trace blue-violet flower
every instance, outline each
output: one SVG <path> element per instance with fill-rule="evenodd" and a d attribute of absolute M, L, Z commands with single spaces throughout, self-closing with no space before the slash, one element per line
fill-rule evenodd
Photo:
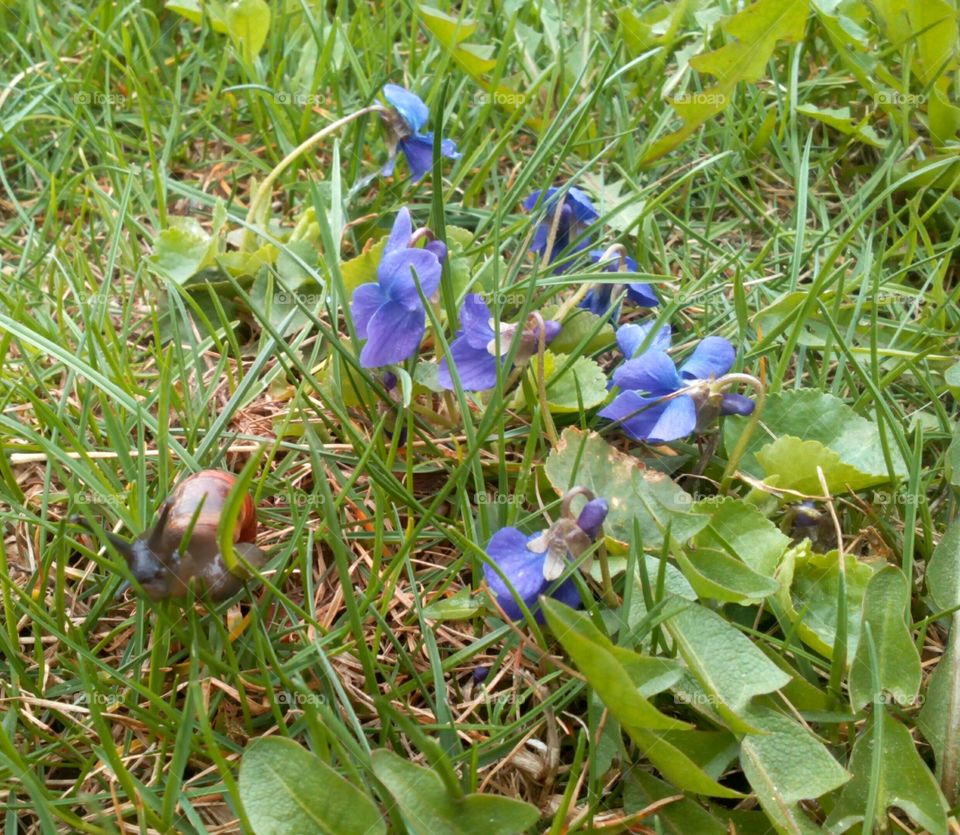
<path fill-rule="evenodd" d="M 399 85 L 386 84 L 383 89 L 383 95 L 394 111 L 383 115 L 388 129 L 389 158 L 382 170 L 383 176 L 390 176 L 394 170 L 398 149 L 406 158 L 415 182 L 432 168 L 434 137 L 432 132 L 421 133 L 429 118 L 429 112 L 424 102 L 417 96 Z M 439 151 L 444 158 L 456 159 L 461 156 L 452 140 L 442 138 Z"/>
<path fill-rule="evenodd" d="M 591 243 L 588 237 L 582 237 L 586 229 L 600 217 L 586 194 L 575 187 L 571 187 L 563 194 L 556 234 L 550 254 L 551 264 L 572 242 L 579 240 L 573 251 L 578 252 L 588 247 Z M 558 200 L 559 188 L 551 187 L 544 191 L 538 190 L 525 199 L 523 206 L 529 212 L 540 202 L 542 196 L 543 204 L 549 210 L 543 222 L 539 225 L 530 247 L 530 251 L 542 255 L 546 250 Z M 565 271 L 570 264 L 564 264 L 554 270 L 558 273 Z"/>
<path fill-rule="evenodd" d="M 599 316 L 605 315 L 610 309 L 611 299 L 615 291 L 619 292 L 623 284 L 596 284 L 581 302 L 580 306 Z M 626 299 L 641 307 L 658 307 L 659 301 L 650 284 L 642 282 L 626 283 Z M 631 257 L 623 255 L 624 273 L 635 273 L 639 270 L 636 261 Z M 621 256 L 616 256 L 603 264 L 603 271 L 608 272 L 622 272 L 618 269 Z M 602 250 L 590 250 L 589 255 L 594 264 L 600 262 L 606 252 Z"/>
<path fill-rule="evenodd" d="M 440 256 L 446 251 L 429 244 L 424 248 L 411 248 L 412 224 L 409 210 L 404 207 L 397 215 L 376 273 L 377 281 L 358 286 L 352 295 L 351 310 L 358 336 L 367 340 L 360 355 L 360 365 L 369 368 L 402 362 L 415 354 L 424 336 L 426 315 L 417 286 L 418 282 L 424 297 L 429 298 L 438 290 L 441 274 Z"/>
<path fill-rule="evenodd" d="M 460 328 L 450 347 L 450 353 L 462 388 L 466 391 L 482 391 L 493 388 L 496 384 L 498 364 L 502 367 L 512 341 L 519 326 L 515 324 L 497 324 L 493 318 L 492 313 L 480 294 L 467 294 L 460 312 Z M 532 316 L 523 329 L 515 356 L 516 363 L 523 363 L 535 353 L 539 344 L 540 328 L 539 320 Z M 445 388 L 451 390 L 455 388 L 447 359 L 443 357 L 439 366 L 439 382 Z M 552 340 L 560 330 L 560 323 L 547 320 L 543 325 L 546 343 Z M 499 331 L 499 355 L 497 355 L 497 331 Z"/>
<path fill-rule="evenodd" d="M 665 351 L 659 336 L 661 344 L 632 359 L 628 359 L 614 371 L 611 382 L 622 390 L 610 404 L 599 412 L 600 416 L 620 423 L 627 434 L 636 440 L 662 442 L 677 440 L 707 426 L 720 414 L 750 415 L 754 407 L 753 400 L 742 395 L 725 393 L 712 384 L 730 370 L 735 358 L 735 348 L 726 340 L 719 337 L 706 337 L 679 369 Z M 624 353 L 629 356 L 627 349 L 640 347 L 634 331 L 624 337 Z"/>
<path fill-rule="evenodd" d="M 602 498 L 589 501 L 575 520 L 569 516 L 564 516 L 544 531 L 527 536 L 514 527 L 503 528 L 492 537 L 486 548 L 487 554 L 508 579 L 516 593 L 516 597 L 491 566 L 484 565 L 485 581 L 501 607 L 512 620 L 522 619 L 522 611 L 517 602 L 518 597 L 531 611 L 539 598 L 562 573 L 569 557 L 577 558 L 582 555 L 599 536 L 608 510 L 607 502 Z M 554 598 L 571 607 L 580 606 L 581 599 L 574 580 L 570 577 L 563 581 L 552 594 Z M 542 623 L 544 618 L 538 607 L 535 611 L 536 620 Z"/>

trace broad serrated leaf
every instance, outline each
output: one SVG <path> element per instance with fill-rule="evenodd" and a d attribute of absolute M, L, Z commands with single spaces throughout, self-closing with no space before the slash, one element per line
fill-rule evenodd
<path fill-rule="evenodd" d="M 377 806 L 366 793 L 345 779 L 319 758 L 290 739 L 267 738 L 254 741 L 242 756 L 239 777 L 239 792 L 245 810 L 256 835 L 286 835 L 293 832 L 307 832 L 334 835 L 376 835 L 387 831 Z"/>
<path fill-rule="evenodd" d="M 691 93 L 674 99 L 671 104 L 684 123 L 680 129 L 656 141 L 647 152 L 642 161 L 648 164 L 676 147 L 709 119 L 722 111 L 730 104 L 737 85 L 742 81 L 755 82 L 761 78 L 778 41 L 795 42 L 803 37 L 808 11 L 808 0 L 794 0 L 786 4 L 779 0 L 759 0 L 730 18 L 723 27 L 730 37 L 725 45 L 714 51 L 690 58 L 690 66 L 700 73 L 713 75 L 718 82 L 700 92 Z"/>
<path fill-rule="evenodd" d="M 564 369 L 570 359 L 567 355 L 556 354 L 548 349 L 544 355 L 544 373 L 547 401 L 551 412 L 562 414 L 579 412 L 581 408 L 588 409 L 598 406 L 607 398 L 606 375 L 595 361 L 587 357 L 578 357 L 569 368 Z M 538 358 L 534 357 L 527 372 L 532 384 L 533 391 L 537 391 L 540 371 Z"/>
<path fill-rule="evenodd" d="M 848 483 L 853 490 L 890 481 L 877 424 L 857 414 L 841 400 L 827 393 L 809 389 L 799 389 L 769 396 L 762 415 L 762 429 L 752 434 L 740 467 L 757 478 L 779 476 L 778 486 L 817 494 L 821 492 L 816 471 L 817 464 L 829 471 L 828 485 L 833 492 L 845 491 Z M 726 419 L 724 429 L 725 447 L 732 449 L 744 428 L 746 419 L 734 416 Z M 902 457 L 892 446 L 890 452 L 896 478 L 906 478 L 907 469 Z M 819 444 L 803 445 L 806 440 Z"/>
<path fill-rule="evenodd" d="M 148 265 L 152 271 L 177 284 L 182 285 L 199 272 L 215 263 L 216 256 L 219 250 L 219 242 L 217 236 L 208 234 L 196 219 L 191 217 L 170 217 L 170 226 L 159 233 L 154 241 L 152 254 L 147 258 Z"/>
<path fill-rule="evenodd" d="M 362 284 L 377 281 L 377 270 L 388 238 L 383 237 L 372 246 L 359 255 L 340 264 L 340 270 L 345 292 L 348 300 L 352 299 L 353 291 Z"/>
<path fill-rule="evenodd" d="M 825 829 L 832 833 L 842 833 L 864 821 L 870 791 L 876 791 L 876 808 L 875 832 L 887 829 L 887 810 L 894 805 L 906 813 L 927 832 L 947 833 L 946 803 L 935 780 L 918 752 L 908 729 L 884 712 L 879 718 L 880 734 L 879 750 L 875 750 L 877 743 L 876 719 L 867 722 L 854 744 L 849 766 L 853 778 L 844 789 L 825 823 Z"/>
<path fill-rule="evenodd" d="M 632 536 L 634 521 L 638 522 L 644 548 L 656 548 L 662 545 L 664 534 L 669 524 L 674 539 L 684 542 L 703 528 L 708 520 L 707 515 L 690 513 L 691 497 L 667 476 L 644 466 L 632 457 L 618 451 L 608 444 L 596 433 L 585 433 L 575 428 L 567 428 L 548 457 L 545 472 L 552 485 L 561 494 L 578 485 L 586 487 L 609 502 L 609 511 L 605 524 L 606 534 L 621 542 L 628 542 Z"/>
<path fill-rule="evenodd" d="M 714 611 L 695 604 L 674 615 L 665 624 L 692 674 L 710 697 L 712 707 L 733 732 L 746 733 L 754 730 L 748 721 L 743 718 L 753 697 L 779 690 L 790 681 L 790 676 L 778 668 L 741 632 Z"/>
<path fill-rule="evenodd" d="M 563 354 L 570 353 L 597 328 L 600 317 L 587 310 L 578 310 L 566 318 L 559 333 L 550 344 L 553 351 Z M 614 329 L 609 322 L 604 322 L 595 335 L 589 339 L 582 351 L 584 355 L 593 354 L 612 346 L 615 341 Z M 544 309 L 543 314 L 546 319 L 550 319 L 551 309 Z"/>
<path fill-rule="evenodd" d="M 863 604 L 863 624 L 870 624 L 877 667 L 873 670 L 869 649 L 866 642 L 861 640 L 850 671 L 849 686 L 851 705 L 857 711 L 874 699 L 874 678 L 878 678 L 881 691 L 890 694 L 898 704 L 913 704 L 922 680 L 920 658 L 907 621 L 910 604 L 910 589 L 906 578 L 899 568 L 889 564 L 873 575 L 866 588 Z"/>
<path fill-rule="evenodd" d="M 389 791 L 403 815 L 410 832 L 416 835 L 472 835 L 477 832 L 523 832 L 535 823 L 540 815 L 536 807 L 519 800 L 499 796 L 474 793 L 457 798 L 449 794 L 440 776 L 432 769 L 419 766 L 388 750 L 380 749 L 373 752 L 371 759 L 374 773 Z"/>
<path fill-rule="evenodd" d="M 838 622 L 837 607 L 839 582 L 839 556 L 836 550 L 823 554 L 811 552 L 807 541 L 785 552 L 780 574 L 781 588 L 775 599 L 774 610 L 791 624 L 802 641 L 827 658 L 832 658 Z M 846 633 L 847 661 L 852 662 L 858 646 L 864 593 L 874 570 L 870 565 L 858 561 L 853 555 L 845 554 L 847 628 Z"/>

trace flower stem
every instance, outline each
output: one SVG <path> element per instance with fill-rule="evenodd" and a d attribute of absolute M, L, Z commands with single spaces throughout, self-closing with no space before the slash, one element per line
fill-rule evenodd
<path fill-rule="evenodd" d="M 387 112 L 388 108 L 381 105 L 372 105 L 354 112 L 332 123 L 311 136 L 287 154 L 272 170 L 260 185 L 251 201 L 246 218 L 247 225 L 243 240 L 243 249 L 247 251 L 253 248 L 255 233 L 251 227 L 258 222 L 271 195 L 273 186 L 280 174 L 298 158 L 318 144 L 328 136 L 356 119 L 374 112 Z"/>
<path fill-rule="evenodd" d="M 593 284 L 583 283 L 574 294 L 561 305 L 554 315 L 554 320 L 562 323 L 564 318 L 574 309 L 593 288 Z M 622 244 L 616 243 L 606 249 L 598 260 L 596 265 L 601 266 L 615 257 L 619 259 L 618 264 L 618 272 L 626 271 L 626 250 Z"/>
<path fill-rule="evenodd" d="M 536 319 L 538 327 L 538 347 L 537 356 L 538 362 L 537 377 L 538 393 L 545 430 L 553 446 L 559 444 L 559 437 L 549 408 L 549 404 L 547 399 L 546 384 L 545 352 L 546 348 L 546 331 L 544 319 L 538 311 L 534 311 L 531 315 Z"/>
<path fill-rule="evenodd" d="M 602 537 L 597 552 L 597 558 L 600 565 L 603 596 L 605 601 L 610 608 L 615 608 L 619 606 L 621 602 L 616 593 L 613 587 L 611 574 L 609 568 L 608 557 Z"/>
<path fill-rule="evenodd" d="M 729 456 L 721 481 L 719 492 L 725 494 L 735 473 L 736 469 L 759 422 L 765 401 L 766 389 L 763 383 L 758 379 L 750 375 L 739 373 L 732 373 L 724 376 L 717 381 L 718 388 L 733 384 L 740 383 L 750 386 L 756 393 L 755 407 L 744 429 Z"/>

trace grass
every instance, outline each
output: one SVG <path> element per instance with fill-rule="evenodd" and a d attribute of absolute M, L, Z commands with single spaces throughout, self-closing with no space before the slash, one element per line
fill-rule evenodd
<path fill-rule="evenodd" d="M 834 394 L 878 425 L 888 457 L 898 451 L 911 467 L 899 499 L 880 505 L 869 491 L 835 499 L 847 553 L 900 566 L 911 580 L 913 635 L 928 671 L 946 647 L 946 620 L 931 619 L 919 573 L 956 514 L 956 497 L 942 470 L 956 422 L 955 388 L 943 382 L 957 355 L 959 208 L 950 158 L 931 167 L 953 178 L 951 189 L 924 184 L 904 166 L 929 156 L 914 115 L 872 116 L 889 143 L 873 148 L 797 112 L 802 105 L 877 110 L 814 22 L 801 42 L 778 48 L 760 83 L 740 85 L 730 107 L 655 165 L 640 167 L 643 152 L 675 123 L 662 91 L 676 65 L 673 50 L 638 52 L 605 4 L 463 7 L 480 24 L 469 40 L 501 45 L 492 77 L 506 79 L 524 98 L 516 113 L 498 105 L 423 28 L 412 5 L 275 3 L 267 41 L 254 61 L 242 61 L 226 36 L 187 21 L 160 3 L 5 3 L 0 100 L 0 512 L 2 516 L 0 792 L 6 832 L 248 831 L 236 776 L 241 753 L 258 736 L 288 736 L 316 752 L 358 785 L 371 785 L 370 752 L 386 746 L 422 764 L 434 741 L 464 790 L 523 798 L 539 807 L 543 831 L 621 831 L 641 808 L 628 774 L 647 765 L 608 725 L 609 718 L 543 626 L 515 627 L 484 611 L 446 622 L 428 618 L 424 606 L 481 584 L 485 542 L 505 524 L 536 530 L 560 507 L 540 467 L 551 451 L 550 425 L 593 427 L 618 447 L 679 477 L 696 467 L 704 447 L 693 440 L 655 449 L 632 443 L 592 416 L 519 408 L 499 385 L 483 408 L 467 396 L 426 397 L 400 410 L 372 373 L 359 368 L 343 261 L 361 253 L 405 204 L 419 223 L 474 232 L 474 251 L 509 317 L 568 299 L 589 273 L 582 263 L 558 279 L 525 252 L 535 223 L 518 205 L 534 189 L 572 180 L 595 196 L 606 240 L 623 242 L 661 294 L 658 321 L 672 322 L 679 354 L 706 335 L 724 335 L 738 347 L 738 367 L 760 377 L 772 393 L 807 387 Z M 402 161 L 393 179 L 375 176 L 387 153 L 377 118 L 356 120 L 282 174 L 273 193 L 271 237 L 277 244 L 308 209 L 315 213 L 320 260 L 300 269 L 329 288 L 329 303 L 301 313 L 306 327 L 287 334 L 270 301 L 288 276 L 265 268 L 256 280 L 213 267 L 192 293 L 158 276 L 147 259 L 158 233 L 184 214 L 209 227 L 218 201 L 225 203 L 228 229 L 243 231 L 251 193 L 287 153 L 326 124 L 370 103 L 389 80 L 421 93 L 431 110 L 431 127 L 456 140 L 463 157 L 413 185 Z M 125 574 L 113 555 L 66 523 L 75 512 L 130 536 L 144 530 L 180 475 L 203 468 L 239 469 L 258 456 L 253 486 L 270 570 L 241 602 L 213 613 L 114 597 Z M 755 627 L 752 616 L 738 625 L 757 645 L 784 651 L 826 691 L 831 664 L 792 637 Z M 816 725 L 843 763 L 863 718 Z M 447 288 L 435 315 L 449 320 L 458 303 Z M 668 819 L 653 813 L 641 825 L 671 832 Z M 617 364 L 607 348 L 593 352 L 606 370 Z M 891 74 L 903 71 L 892 48 L 883 58 Z M 687 70 L 674 94 L 702 82 Z M 385 805 L 395 832 L 410 823 Z M 931 748 L 918 736 L 917 748 L 932 767 Z M 752 791 L 735 767 L 730 785 Z M 896 824 L 921 831 L 897 810 Z M 722 449 L 707 473 L 723 470 Z M 915 729 L 917 710 L 900 717 Z"/>

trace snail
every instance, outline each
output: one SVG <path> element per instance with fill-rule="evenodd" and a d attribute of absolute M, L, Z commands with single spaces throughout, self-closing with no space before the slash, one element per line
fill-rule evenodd
<path fill-rule="evenodd" d="M 149 598 L 154 601 L 187 598 L 191 584 L 197 596 L 215 602 L 229 599 L 242 588 L 247 577 L 244 561 L 257 568 L 266 563 L 266 554 L 256 546 L 256 510 L 250 495 L 246 496 L 238 516 L 234 532 L 235 553 L 239 561 L 233 572 L 228 569 L 219 552 L 218 537 L 219 521 L 228 496 L 238 478 L 233 473 L 217 470 L 204 470 L 191 475 L 182 481 L 162 504 L 157 521 L 151 529 L 130 543 L 112 533 L 106 533 L 107 538 L 126 561 L 132 574 Z M 92 526 L 75 516 L 72 520 L 92 531 Z M 189 530 L 190 534 L 188 541 L 182 541 Z"/>

